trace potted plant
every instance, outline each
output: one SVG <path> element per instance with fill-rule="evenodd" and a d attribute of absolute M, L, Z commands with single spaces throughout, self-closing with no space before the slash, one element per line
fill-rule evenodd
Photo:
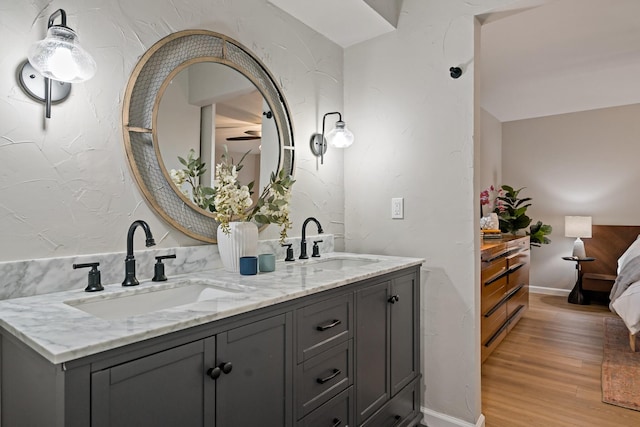
<path fill-rule="evenodd" d="M 530 241 L 532 246 L 539 246 L 550 243 L 552 241 L 546 236 L 552 233 L 552 227 L 539 221 L 530 226 L 532 220 L 526 213 L 532 199 L 528 197 L 520 198 L 520 193 L 525 187 L 519 189 L 515 189 L 508 185 L 502 185 L 495 198 L 494 203 L 494 213 L 498 214 L 500 232 L 516 235 L 520 230 L 530 227 L 526 234 L 530 236 Z M 484 199 L 490 198 L 490 193 L 485 190 Z M 481 204 L 484 196 L 481 193 Z M 490 203 L 485 200 L 485 204 Z"/>

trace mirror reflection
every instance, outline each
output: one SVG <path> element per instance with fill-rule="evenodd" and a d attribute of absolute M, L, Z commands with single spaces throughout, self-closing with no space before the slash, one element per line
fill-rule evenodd
<path fill-rule="evenodd" d="M 156 130 L 157 144 L 162 164 L 166 171 L 186 169 L 177 157 L 187 159 L 192 149 L 205 165 L 205 173 L 195 179 L 197 185 L 212 187 L 215 173 L 215 165 L 220 162 L 226 146 L 230 156 L 237 162 L 246 154 L 237 178 L 242 182 L 248 183 L 254 181 L 254 202 L 261 190 L 269 181 L 270 173 L 278 170 L 280 147 L 277 128 L 269 106 L 260 92 L 248 78 L 236 70 L 224 64 L 211 62 L 199 62 L 190 65 L 178 73 L 166 87 L 158 107 Z M 193 203 L 192 186 L 185 181 L 177 190 Z"/>

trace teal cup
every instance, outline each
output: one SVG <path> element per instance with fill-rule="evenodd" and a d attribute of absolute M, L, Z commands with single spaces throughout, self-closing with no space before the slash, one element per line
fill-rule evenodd
<path fill-rule="evenodd" d="M 270 272 L 275 271 L 275 254 L 260 254 L 258 258 L 259 272 Z"/>
<path fill-rule="evenodd" d="M 257 274 L 258 261 L 257 257 L 253 256 L 244 256 L 240 258 L 240 275 L 253 275 Z"/>

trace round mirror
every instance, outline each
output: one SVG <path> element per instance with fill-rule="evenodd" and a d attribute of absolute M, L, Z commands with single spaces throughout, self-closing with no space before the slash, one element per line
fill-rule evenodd
<path fill-rule="evenodd" d="M 271 172 L 278 172 L 283 169 L 289 174 L 293 173 L 294 161 L 293 132 L 288 107 L 279 87 L 264 65 L 241 45 L 228 37 L 205 30 L 189 30 L 173 34 L 159 41 L 146 52 L 135 67 L 126 90 L 123 111 L 124 139 L 126 151 L 133 174 L 144 196 L 155 210 L 173 226 L 191 237 L 215 244 L 217 224 L 211 213 L 194 202 L 188 185 L 176 185 L 172 179 L 171 170 L 184 169 L 178 158 L 186 159 L 191 151 L 206 164 L 206 173 L 198 178 L 198 185 L 211 186 L 216 164 L 226 149 L 237 163 L 244 154 L 241 182 L 254 182 L 254 189 L 260 189 L 268 183 Z"/>
<path fill-rule="evenodd" d="M 278 171 L 280 149 L 276 125 L 267 102 L 252 82 L 242 74 L 224 64 L 209 62 L 198 62 L 190 65 L 179 71 L 169 82 L 161 96 L 156 122 L 157 153 L 166 176 L 187 202 L 195 204 L 209 213 L 209 207 L 206 202 L 194 196 L 194 186 L 213 187 L 216 164 L 222 161 L 221 157 L 226 151 L 236 162 L 243 158 L 242 167 L 238 174 L 239 181 L 243 183 L 254 182 L 254 188 L 259 190 L 268 185 L 271 173 Z M 190 180 L 175 182 L 176 172 L 187 168 L 179 159 L 187 159 L 190 152 L 205 164 L 203 174 Z M 259 195 L 259 191 L 253 191 L 254 202 Z"/>

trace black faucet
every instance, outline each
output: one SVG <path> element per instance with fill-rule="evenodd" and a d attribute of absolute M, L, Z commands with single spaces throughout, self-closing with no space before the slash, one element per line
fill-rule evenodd
<path fill-rule="evenodd" d="M 125 259 L 125 279 L 122 284 L 122 286 L 134 286 L 139 284 L 139 282 L 135 276 L 135 261 L 133 247 L 133 238 L 135 230 L 139 226 L 143 228 L 146 236 L 146 247 L 154 246 L 155 242 L 148 224 L 142 220 L 135 220 L 129 228 L 127 236 L 127 255 Z"/>
<path fill-rule="evenodd" d="M 315 222 L 317 226 L 318 233 L 321 234 L 324 232 L 320 223 L 317 219 L 313 217 L 308 217 L 304 222 L 302 226 L 301 252 L 299 258 L 300 259 L 308 259 L 307 251 L 306 238 L 306 228 L 307 224 L 311 221 Z"/>

